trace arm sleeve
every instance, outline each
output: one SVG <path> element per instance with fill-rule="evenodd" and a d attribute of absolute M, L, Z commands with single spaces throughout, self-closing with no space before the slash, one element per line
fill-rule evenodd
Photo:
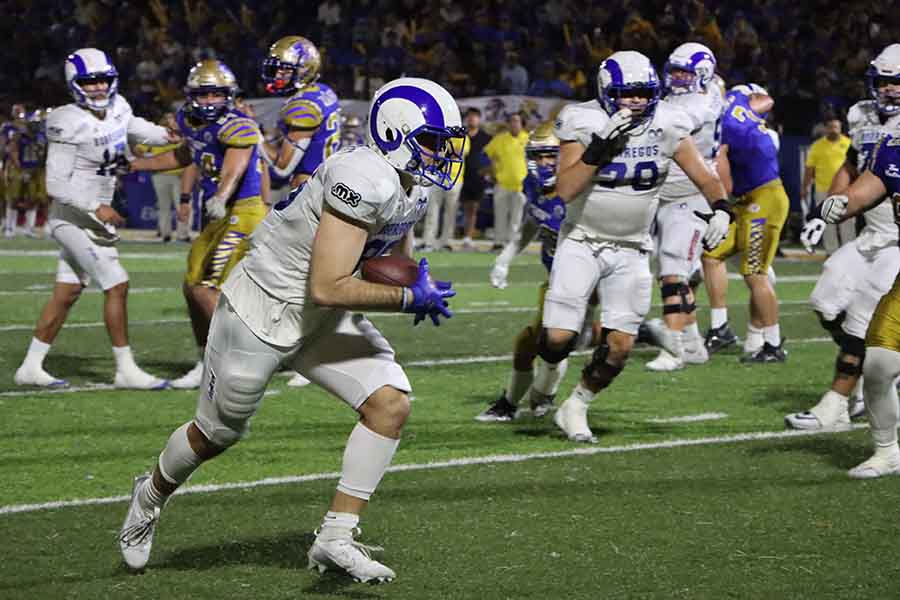
<path fill-rule="evenodd" d="M 163 127 L 150 122 L 140 117 L 133 116 L 129 119 L 128 126 L 128 133 L 129 141 L 134 144 L 141 144 L 149 146 L 159 146 L 171 143 L 168 138 L 167 130 Z"/>
<path fill-rule="evenodd" d="M 86 211 L 93 211 L 101 204 L 98 200 L 78 202 L 72 194 L 71 178 L 74 170 L 77 148 L 75 144 L 58 143 L 50 142 L 48 149 L 48 154 L 46 164 L 46 185 L 48 195 L 62 203 L 72 205 Z"/>
<path fill-rule="evenodd" d="M 389 210 L 393 193 L 391 182 L 380 178 L 370 179 L 358 169 L 344 163 L 330 165 L 323 179 L 324 202 L 335 211 L 370 227 L 374 226 L 381 220 L 384 213 Z"/>

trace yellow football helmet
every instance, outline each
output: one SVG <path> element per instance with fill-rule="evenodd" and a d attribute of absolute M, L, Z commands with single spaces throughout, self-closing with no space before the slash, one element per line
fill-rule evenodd
<path fill-rule="evenodd" d="M 283 95 L 292 94 L 318 79 L 321 62 L 320 54 L 315 45 L 305 38 L 300 36 L 287 36 L 276 41 L 270 48 L 268 56 L 263 62 L 261 76 L 266 85 L 266 89 L 270 94 Z"/>
<path fill-rule="evenodd" d="M 187 97 L 188 105 L 187 110 L 192 117 L 204 121 L 211 122 L 216 120 L 223 114 L 234 107 L 234 103 L 238 88 L 235 76 L 229 68 L 223 62 L 212 59 L 206 59 L 197 63 L 189 72 L 184 92 Z M 211 103 L 205 101 L 203 97 L 211 94 L 220 94 L 224 96 L 224 101 Z"/>
<path fill-rule="evenodd" d="M 541 124 L 531 132 L 529 140 L 525 148 L 528 172 L 532 176 L 536 178 L 543 192 L 548 193 L 554 189 L 556 181 L 556 169 L 560 142 L 554 131 L 554 123 L 549 121 Z M 548 157 L 553 160 L 546 160 Z"/>

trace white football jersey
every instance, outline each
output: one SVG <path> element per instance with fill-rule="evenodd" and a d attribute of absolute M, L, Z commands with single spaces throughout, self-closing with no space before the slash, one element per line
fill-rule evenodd
<path fill-rule="evenodd" d="M 853 105 L 847 113 L 848 131 L 852 147 L 857 151 L 857 170 L 861 173 L 868 165 L 871 155 L 884 133 L 900 130 L 900 117 L 895 117 L 882 124 L 879 115 L 876 102 L 872 100 L 863 100 Z M 898 229 L 895 223 L 891 202 L 882 202 L 864 213 L 866 225 L 863 235 L 868 231 L 894 240 L 898 239 Z"/>
<path fill-rule="evenodd" d="M 668 173 L 673 155 L 679 144 L 693 129 L 691 119 L 685 112 L 671 104 L 659 102 L 652 120 L 630 133 L 626 148 L 607 165 L 598 169 L 592 181 L 567 207 L 567 215 L 561 232 L 562 236 L 576 235 L 592 239 L 625 242 L 651 250 L 652 242 L 649 232 L 657 207 L 657 194 Z M 610 119 L 599 103 L 595 100 L 566 106 L 561 112 L 556 123 L 556 134 L 562 142 L 576 141 L 587 147 L 591 140 L 592 133 L 599 133 Z"/>
<path fill-rule="evenodd" d="M 697 92 L 668 95 L 663 102 L 671 104 L 681 109 L 690 117 L 692 124 L 691 136 L 704 161 L 713 173 L 715 170 L 715 160 L 719 149 L 721 120 L 725 107 L 725 102 L 716 86 L 711 85 L 706 92 Z M 698 190 L 679 166 L 673 163 L 660 190 L 660 200 L 664 201 L 698 194 Z"/>
<path fill-rule="evenodd" d="M 427 196 L 422 188 L 413 187 L 408 195 L 402 187 L 398 171 L 367 146 L 356 146 L 344 149 L 334 154 L 321 164 L 312 177 L 275 207 L 256 229 L 250 238 L 250 249 L 242 262 L 247 275 L 269 295 L 281 301 L 303 306 L 308 302 L 308 280 L 313 242 L 325 206 L 368 226 L 369 234 L 360 260 L 381 255 L 402 239 L 413 226 L 426 213 Z"/>
<path fill-rule="evenodd" d="M 46 170 L 48 192 L 57 202 L 53 202 L 52 217 L 97 230 L 98 222 L 89 216 L 100 204 L 111 204 L 116 184 L 116 162 L 127 155 L 129 142 L 136 144 L 161 145 L 169 143 L 164 128 L 134 116 L 128 102 L 120 95 L 116 95 L 102 120 L 89 110 L 72 103 L 53 110 L 47 117 L 46 132 L 49 143 Z"/>

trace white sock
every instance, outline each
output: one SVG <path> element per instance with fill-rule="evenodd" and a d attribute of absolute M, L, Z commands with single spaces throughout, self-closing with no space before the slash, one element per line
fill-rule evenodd
<path fill-rule="evenodd" d="M 333 539 L 352 537 L 352 530 L 359 524 L 359 515 L 351 513 L 328 511 L 323 519 L 319 532 L 318 537 L 326 541 Z"/>
<path fill-rule="evenodd" d="M 14 208 L 7 207 L 6 214 L 6 229 L 11 232 L 15 230 L 17 222 L 18 211 Z"/>
<path fill-rule="evenodd" d="M 765 328 L 757 328 L 748 322 L 746 337 L 744 344 L 744 351 L 754 351 L 763 346 L 765 339 L 764 332 Z"/>
<path fill-rule="evenodd" d="M 30 344 L 23 364 L 27 364 L 41 368 L 42 368 L 43 361 L 51 346 L 33 337 Z"/>
<path fill-rule="evenodd" d="M 114 347 L 112 348 L 115 359 L 117 371 L 121 372 L 127 369 L 131 369 L 132 367 L 137 368 L 130 346 L 124 346 L 122 347 Z"/>
<path fill-rule="evenodd" d="M 516 407 L 531 385 L 534 378 L 534 370 L 524 371 L 518 371 L 513 369 L 511 373 L 507 389 L 507 400 Z"/>
<path fill-rule="evenodd" d="M 695 351 L 702 343 L 703 339 L 700 334 L 699 328 L 697 322 L 695 322 L 687 325 L 683 331 L 683 336 L 684 346 L 686 350 Z"/>
<path fill-rule="evenodd" d="M 894 380 L 900 372 L 900 353 L 879 347 L 868 347 L 864 363 L 864 389 L 866 406 L 871 429 L 871 434 L 876 447 L 894 448 L 897 443 L 897 426 L 900 419 L 900 407 Z"/>
<path fill-rule="evenodd" d="M 168 496 L 157 490 L 153 482 L 152 476 L 146 483 L 137 490 L 138 501 L 141 507 L 145 509 L 151 509 L 155 507 L 162 507 L 168 498 Z"/>
<path fill-rule="evenodd" d="M 771 345 L 777 347 L 781 345 L 780 325 L 776 323 L 775 325 L 763 327 L 763 333 L 764 341 L 769 343 Z M 749 332 L 749 326 L 748 328 L 748 334 Z"/>
<path fill-rule="evenodd" d="M 495 266 L 501 266 L 508 269 L 509 266 L 516 256 L 517 248 L 517 244 L 514 242 L 508 242 L 500 253 L 495 261 Z"/>
<path fill-rule="evenodd" d="M 33 208 L 26 211 L 26 227 L 28 232 L 33 232 L 36 223 L 37 209 Z"/>
<path fill-rule="evenodd" d="M 728 311 L 727 307 L 723 308 L 710 308 L 711 318 L 711 327 L 715 329 L 720 327 L 728 322 Z"/>
<path fill-rule="evenodd" d="M 160 454 L 158 461 L 160 472 L 165 480 L 176 485 L 180 485 L 186 482 L 192 474 L 203 462 L 190 445 L 187 431 L 192 422 L 188 421 L 178 428 L 171 434 L 166 446 Z"/>
<path fill-rule="evenodd" d="M 574 399 L 585 404 L 590 404 L 593 400 L 596 394 L 590 390 L 580 382 L 579 382 L 573 390 L 570 396 L 570 399 Z"/>
<path fill-rule="evenodd" d="M 566 372 L 568 364 L 568 358 L 554 365 L 539 358 L 536 361 L 534 381 L 532 385 L 534 390 L 542 395 L 552 396 L 557 393 L 560 383 Z"/>
<path fill-rule="evenodd" d="M 399 444 L 399 439 L 392 439 L 372 431 L 361 423 L 357 423 L 350 435 L 343 455 L 342 474 L 337 487 L 338 491 L 348 495 L 368 501 L 381 480 L 394 455 Z"/>

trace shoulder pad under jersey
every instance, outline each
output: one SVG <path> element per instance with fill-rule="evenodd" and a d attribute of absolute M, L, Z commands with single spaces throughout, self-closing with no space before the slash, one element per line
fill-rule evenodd
<path fill-rule="evenodd" d="M 242 148 L 256 145 L 261 141 L 262 137 L 258 126 L 255 121 L 249 118 L 235 114 L 229 114 L 219 129 L 218 134 L 218 140 L 225 146 Z"/>
<path fill-rule="evenodd" d="M 301 97 L 294 97 L 287 101 L 280 111 L 281 121 L 289 128 L 305 129 L 309 130 L 318 128 L 322 123 L 324 118 L 321 106 L 316 102 L 310 99 Z"/>

